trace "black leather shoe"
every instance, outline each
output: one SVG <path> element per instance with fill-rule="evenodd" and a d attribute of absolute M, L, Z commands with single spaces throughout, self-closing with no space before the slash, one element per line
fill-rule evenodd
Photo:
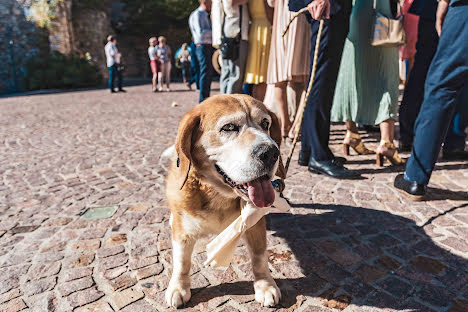
<path fill-rule="evenodd" d="M 468 160 L 468 151 L 466 151 L 463 149 L 458 149 L 460 150 L 447 151 L 443 150 L 442 157 L 445 160 L 453 160 L 451 161 L 460 160 Z"/>
<path fill-rule="evenodd" d="M 124 93 L 128 92 L 127 91 L 123 89 L 119 89 L 118 91 Z"/>
<path fill-rule="evenodd" d="M 344 167 L 335 160 L 317 161 L 311 157 L 308 166 L 308 170 L 313 173 L 322 174 L 335 178 L 340 179 L 357 179 L 362 178 L 358 173 L 349 170 Z"/>
<path fill-rule="evenodd" d="M 301 150 L 299 154 L 298 160 L 298 164 L 301 166 L 308 166 L 310 157 L 310 152 L 304 152 Z M 347 159 L 343 157 L 335 157 L 334 160 L 337 164 L 342 165 L 345 163 L 346 163 Z"/>
<path fill-rule="evenodd" d="M 299 153 L 298 162 L 299 165 L 302 166 L 308 166 L 309 161 L 310 157 L 310 152 L 306 152 L 301 150 Z"/>
<path fill-rule="evenodd" d="M 412 150 L 413 145 L 410 143 L 405 143 L 401 141 L 399 142 L 399 146 L 398 150 L 401 152 L 411 152 Z"/>
<path fill-rule="evenodd" d="M 422 201 L 426 193 L 427 186 L 413 181 L 408 181 L 404 179 L 404 174 L 400 174 L 395 177 L 394 183 L 394 187 L 400 191 L 404 196 L 411 200 L 416 201 Z"/>

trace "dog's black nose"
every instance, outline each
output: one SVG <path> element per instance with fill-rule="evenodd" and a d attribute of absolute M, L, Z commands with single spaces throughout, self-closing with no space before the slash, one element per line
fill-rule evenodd
<path fill-rule="evenodd" d="M 274 166 L 280 154 L 280 152 L 276 146 L 275 146 L 263 144 L 262 145 L 258 145 L 254 148 L 253 153 L 258 159 L 264 163 L 265 167 L 270 168 Z"/>

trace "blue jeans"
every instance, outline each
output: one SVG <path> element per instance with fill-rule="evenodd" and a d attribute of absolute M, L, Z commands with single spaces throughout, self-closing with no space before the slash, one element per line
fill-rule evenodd
<path fill-rule="evenodd" d="M 118 89 L 121 90 L 122 88 L 122 72 L 118 70 L 118 68 L 116 64 L 115 64 L 112 66 L 108 67 L 109 73 L 109 75 L 108 86 L 110 90 L 114 90 L 114 86 L 116 78 L 117 78 L 118 82 Z"/>
<path fill-rule="evenodd" d="M 420 184 L 428 184 L 431 175 L 441 148 L 442 143 L 445 138 L 455 112 L 457 102 L 457 98 L 468 81 L 468 42 L 465 38 L 468 38 L 468 4 L 460 4 L 454 6 L 450 6 L 445 20 L 437 51 L 430 66 L 425 85 L 424 101 L 416 122 L 413 150 L 406 167 L 405 178 Z M 463 112 L 468 109 L 468 102 L 463 104 Z"/>
<path fill-rule="evenodd" d="M 200 88 L 199 102 L 201 102 L 207 98 L 208 98 L 210 94 L 213 71 L 212 61 L 213 47 L 206 45 L 200 45 L 195 48 L 196 55 L 199 65 L 199 90 Z"/>

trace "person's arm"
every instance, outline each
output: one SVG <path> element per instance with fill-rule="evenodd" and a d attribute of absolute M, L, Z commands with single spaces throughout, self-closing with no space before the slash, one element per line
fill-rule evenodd
<path fill-rule="evenodd" d="M 312 18 L 316 20 L 320 20 L 324 18 L 329 20 L 330 16 L 330 1 L 328 0 L 313 0 L 307 7 L 310 14 L 311 14 Z"/>
<path fill-rule="evenodd" d="M 443 23 L 448 10 L 449 4 L 450 4 L 450 0 L 437 0 L 439 1 L 436 14 L 436 30 L 439 36 L 441 35 Z"/>
<path fill-rule="evenodd" d="M 189 20 L 190 28 L 192 33 L 193 39 L 194 42 L 197 43 L 201 42 L 201 35 L 200 16 L 199 11 L 198 11 L 194 13 L 193 14 Z"/>

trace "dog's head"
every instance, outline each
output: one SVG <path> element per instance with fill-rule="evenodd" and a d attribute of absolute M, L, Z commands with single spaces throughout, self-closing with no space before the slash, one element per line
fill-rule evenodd
<path fill-rule="evenodd" d="M 239 196 L 246 200 L 250 200 L 258 207 L 270 206 L 274 200 L 274 192 L 270 182 L 271 178 L 275 175 L 284 178 L 285 172 L 280 157 L 281 130 L 277 117 L 272 113 L 259 101 L 245 95 L 220 95 L 211 97 L 184 115 L 180 123 L 176 141 L 177 162 L 180 190 L 184 187 L 191 168 L 195 169 L 201 180 L 209 184 L 219 192 L 228 197 L 235 197 Z"/>

